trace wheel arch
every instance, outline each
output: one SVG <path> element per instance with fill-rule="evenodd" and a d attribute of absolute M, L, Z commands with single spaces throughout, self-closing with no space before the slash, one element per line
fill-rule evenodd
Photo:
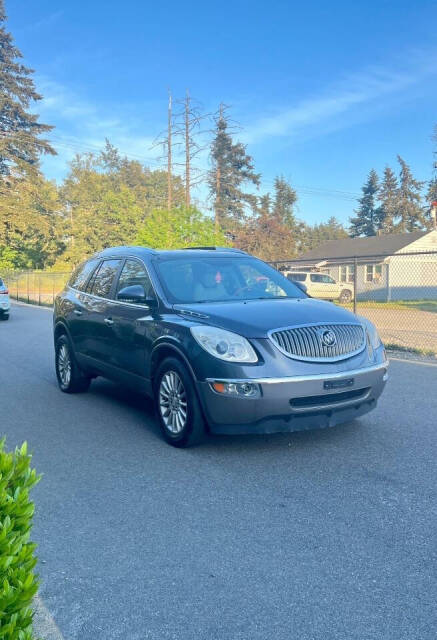
<path fill-rule="evenodd" d="M 150 362 L 150 379 L 153 387 L 155 376 L 161 362 L 168 357 L 175 357 L 183 363 L 187 368 L 194 382 L 196 382 L 197 379 L 192 366 L 182 349 L 179 345 L 168 341 L 163 341 L 156 345 L 152 350 Z"/>

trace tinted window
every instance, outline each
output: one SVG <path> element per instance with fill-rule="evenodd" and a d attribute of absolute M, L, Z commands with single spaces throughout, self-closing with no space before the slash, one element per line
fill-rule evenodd
<path fill-rule="evenodd" d="M 170 301 L 174 303 L 180 302 L 185 303 L 202 302 L 247 300 L 273 298 L 301 298 L 306 296 L 299 288 L 280 273 L 268 265 L 254 258 L 244 258 L 185 257 L 173 259 L 156 260 L 155 264 L 162 284 Z"/>
<path fill-rule="evenodd" d="M 316 282 L 318 283 L 323 282 L 323 276 L 319 274 L 312 274 L 311 273 L 310 278 L 312 282 Z"/>
<path fill-rule="evenodd" d="M 123 267 L 119 279 L 117 287 L 117 294 L 122 289 L 128 286 L 136 285 L 140 285 L 144 287 L 146 298 L 154 297 L 153 287 L 145 267 L 139 260 L 127 259 Z"/>
<path fill-rule="evenodd" d="M 68 285 L 79 290 L 84 290 L 89 277 L 94 269 L 97 265 L 99 263 L 99 259 L 92 259 L 79 266 L 73 273 L 71 277 Z"/>
<path fill-rule="evenodd" d="M 289 280 L 296 281 L 304 282 L 306 279 L 306 275 L 308 274 L 300 273 L 289 273 L 287 276 Z"/>
<path fill-rule="evenodd" d="M 322 281 L 325 283 L 332 284 L 336 282 L 331 278 L 331 277 L 327 275 L 323 275 L 322 277 Z"/>
<path fill-rule="evenodd" d="M 3 285 L 3 281 L 0 277 L 0 287 L 4 286 Z"/>
<path fill-rule="evenodd" d="M 103 262 L 97 271 L 92 281 L 90 293 L 97 296 L 105 298 L 109 296 L 117 271 L 122 260 L 116 259 L 118 260 L 107 260 Z"/>

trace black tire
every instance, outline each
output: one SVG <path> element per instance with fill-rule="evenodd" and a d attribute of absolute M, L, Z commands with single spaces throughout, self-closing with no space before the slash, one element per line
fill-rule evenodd
<path fill-rule="evenodd" d="M 9 320 L 9 313 L 4 314 L 4 312 L 0 317 L 0 319 L 5 321 Z"/>
<path fill-rule="evenodd" d="M 341 291 L 340 297 L 339 299 L 341 303 L 346 304 L 352 301 L 352 293 L 350 290 L 346 289 L 345 289 Z"/>
<path fill-rule="evenodd" d="M 193 446 L 198 444 L 205 438 L 205 424 L 202 411 L 194 384 L 191 376 L 185 365 L 176 358 L 168 357 L 160 364 L 154 378 L 154 400 L 157 417 L 165 440 L 173 446 L 181 448 Z M 182 387 L 178 387 L 179 391 L 179 398 L 176 391 L 173 400 L 178 403 L 174 409 L 175 413 L 185 410 L 186 417 L 183 419 L 183 412 L 176 415 L 174 424 L 168 424 L 172 419 L 169 413 L 173 410 L 165 404 L 172 399 L 167 391 L 167 385 L 172 376 L 181 383 Z M 184 422 L 176 424 L 176 418 Z M 163 394 L 167 394 L 166 398 Z"/>
<path fill-rule="evenodd" d="M 55 366 L 57 379 L 59 387 L 64 393 L 78 393 L 87 391 L 90 385 L 91 378 L 85 375 L 78 365 L 75 358 L 74 353 L 67 335 L 61 335 L 56 342 L 55 351 Z M 65 375 L 67 365 L 69 365 L 69 375 Z"/>

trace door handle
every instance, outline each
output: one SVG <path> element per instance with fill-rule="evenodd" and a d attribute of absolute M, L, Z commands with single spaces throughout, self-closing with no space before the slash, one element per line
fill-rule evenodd
<path fill-rule="evenodd" d="M 114 321 L 110 318 L 105 318 L 104 321 L 107 326 L 112 326 L 114 323 Z"/>
<path fill-rule="evenodd" d="M 78 315 L 76 316 L 80 316 L 82 315 L 82 311 L 78 309 L 74 309 L 74 314 Z"/>

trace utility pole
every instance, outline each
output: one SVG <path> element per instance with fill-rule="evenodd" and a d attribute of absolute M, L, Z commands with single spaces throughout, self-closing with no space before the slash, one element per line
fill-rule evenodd
<path fill-rule="evenodd" d="M 167 196 L 167 207 L 169 211 L 172 207 L 172 96 L 169 90 L 168 113 L 168 122 L 167 153 L 167 187 L 168 191 Z"/>
<path fill-rule="evenodd" d="M 191 168 L 190 145 L 190 98 L 188 88 L 186 91 L 184 114 L 185 138 L 185 205 L 187 209 L 190 207 L 191 201 L 191 196 L 190 192 L 191 188 L 191 179 L 190 172 Z"/>
<path fill-rule="evenodd" d="M 221 167 L 219 159 L 217 162 L 216 175 L 216 198 L 214 211 L 215 217 L 215 230 L 218 232 L 220 228 L 220 204 L 221 182 Z M 219 121 L 223 120 L 224 107 L 223 103 L 220 103 L 219 112 Z"/>

